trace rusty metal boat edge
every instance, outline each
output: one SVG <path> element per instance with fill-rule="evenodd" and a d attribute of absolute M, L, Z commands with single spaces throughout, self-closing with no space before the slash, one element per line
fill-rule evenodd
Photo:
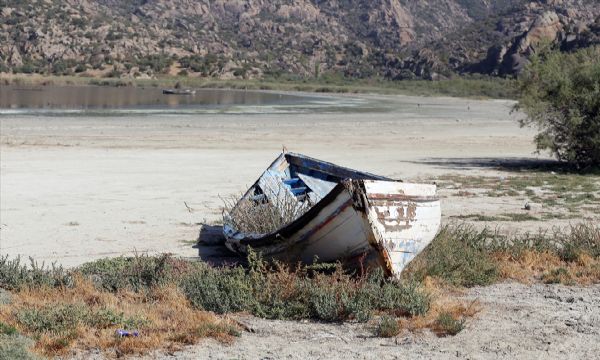
<path fill-rule="evenodd" d="M 382 266 L 387 275 L 398 277 L 411 260 L 431 242 L 439 230 L 441 222 L 441 207 L 435 185 L 408 183 L 346 168 L 299 154 L 283 152 L 270 166 L 243 197 L 251 196 L 259 189 L 268 196 L 268 185 L 274 178 L 283 181 L 297 175 L 313 186 L 302 183 L 310 194 L 318 200 L 310 209 L 294 221 L 269 234 L 255 234 L 239 232 L 225 222 L 223 229 L 226 247 L 237 253 L 245 255 L 250 247 L 267 258 L 288 263 L 312 263 L 317 259 L 321 262 L 341 261 L 349 265 L 365 267 Z"/>

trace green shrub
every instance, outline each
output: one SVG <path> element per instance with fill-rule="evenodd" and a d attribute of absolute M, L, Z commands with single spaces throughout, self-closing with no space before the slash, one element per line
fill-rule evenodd
<path fill-rule="evenodd" d="M 16 313 L 16 318 L 19 324 L 29 331 L 40 333 L 46 332 L 55 333 L 65 333 L 73 330 L 79 323 L 83 323 L 87 314 L 86 309 L 84 305 L 58 304 L 57 305 L 47 306 L 39 309 L 35 308 L 30 308 L 21 310 Z"/>
<path fill-rule="evenodd" d="M 11 303 L 12 301 L 12 294 L 7 290 L 0 288 L 0 305 L 7 305 Z"/>
<path fill-rule="evenodd" d="M 33 341 L 27 338 L 17 334 L 15 335 L 10 335 L 0 334 L 0 360 L 13 360 L 17 359 L 22 360 L 30 360 L 39 359 L 29 350 L 33 345 Z"/>
<path fill-rule="evenodd" d="M 172 64 L 173 60 L 168 55 L 162 54 L 157 54 L 155 55 L 148 55 L 137 59 L 136 64 L 139 67 L 140 71 L 144 71 L 148 68 L 152 69 L 156 73 L 162 72 Z"/>
<path fill-rule="evenodd" d="M 310 284 L 307 288 L 309 293 L 308 296 L 308 306 L 313 317 L 320 320 L 327 321 L 335 321 L 340 320 L 342 309 L 338 296 L 344 296 L 344 293 L 336 293 L 335 288 L 323 286 L 309 286 L 314 284 Z"/>
<path fill-rule="evenodd" d="M 110 309 L 106 309 L 94 310 L 82 303 L 83 304 L 55 304 L 49 305 L 39 308 L 28 308 L 20 310 L 16 314 L 16 318 L 19 324 L 29 331 L 40 334 L 46 332 L 56 334 L 69 334 L 75 331 L 78 325 L 87 325 L 97 328 L 107 328 L 113 326 L 117 326 L 127 329 L 136 329 L 148 322 L 144 318 L 129 317 L 125 317 L 123 313 L 117 313 Z"/>
<path fill-rule="evenodd" d="M 344 273 L 339 265 L 320 267 L 325 270 L 317 270 L 317 267 L 303 267 L 292 271 L 281 265 L 271 268 L 251 254 L 249 258 L 250 268 L 217 269 L 206 267 L 189 272 L 181 282 L 181 287 L 192 304 L 199 308 L 220 313 L 246 311 L 261 317 L 275 319 L 303 319 L 308 318 L 324 321 L 340 321 L 348 319 L 367 321 L 375 311 L 380 311 L 411 316 L 424 314 L 428 311 L 430 302 L 429 296 L 416 283 L 402 284 L 383 277 L 381 272 L 377 272 L 368 277 L 355 277 Z"/>
<path fill-rule="evenodd" d="M 106 77 L 111 78 L 120 78 L 122 76 L 122 72 L 118 70 L 115 68 L 113 68 L 109 73 L 105 75 Z"/>
<path fill-rule="evenodd" d="M 387 315 L 383 315 L 380 319 L 375 330 L 376 336 L 388 338 L 397 336 L 400 332 L 401 328 L 396 318 Z"/>
<path fill-rule="evenodd" d="M 75 73 L 81 73 L 86 71 L 87 70 L 87 66 L 84 64 L 77 64 L 74 70 Z"/>
<path fill-rule="evenodd" d="M 340 321 L 350 319 L 366 322 L 376 312 L 383 312 L 400 316 L 413 316 L 425 314 L 429 310 L 430 299 L 427 293 L 415 282 L 400 283 L 394 280 L 385 278 L 381 269 L 366 276 L 358 277 L 345 272 L 340 264 L 321 264 L 310 266 L 299 266 L 294 271 L 281 264 L 268 264 L 251 252 L 248 258 L 249 267 L 213 268 L 205 264 L 174 259 L 167 255 L 155 257 L 143 256 L 104 259 L 84 264 L 68 273 L 59 268 L 48 270 L 41 268 L 34 263 L 31 268 L 21 266 L 19 260 L 9 261 L 7 257 L 0 258 L 0 280 L 5 288 L 17 289 L 27 286 L 73 286 L 73 277 L 82 276 L 92 280 L 96 287 L 111 292 L 126 290 L 145 292 L 156 286 L 177 284 L 192 304 L 196 307 L 217 313 L 248 312 L 264 318 L 277 319 L 312 319 L 326 321 Z M 17 314 L 18 320 L 25 328 L 35 332 L 64 332 L 82 322 L 88 324 L 92 322 L 95 327 L 105 327 L 117 324 L 124 326 L 135 326 L 140 322 L 131 322 L 118 313 L 107 310 L 92 313 L 85 305 L 70 305 L 25 309 Z"/>
<path fill-rule="evenodd" d="M 434 327 L 434 331 L 438 336 L 442 336 L 455 335 L 464 329 L 464 320 L 459 320 L 455 318 L 449 313 L 443 312 L 437 317 Z"/>
<path fill-rule="evenodd" d="M 138 329 L 143 326 L 147 325 L 149 321 L 143 317 L 126 317 L 123 312 L 116 312 L 111 309 L 106 308 L 93 311 L 88 311 L 85 318 L 85 323 L 95 328 L 107 328 L 117 326 L 120 328 L 130 330 Z"/>
<path fill-rule="evenodd" d="M 592 257 L 596 258 L 600 257 L 600 226 L 592 223 L 581 223 L 579 224 L 571 225 L 567 228 L 558 228 L 550 232 L 546 231 L 542 231 L 535 233 L 527 233 L 513 236 L 509 238 L 495 234 L 488 233 L 488 238 L 485 242 L 485 248 L 487 252 L 498 251 L 503 251 L 508 253 L 517 258 L 523 251 L 528 250 L 539 252 L 547 252 L 552 253 L 558 256 L 563 260 L 569 262 L 574 261 L 582 254 L 586 254 Z"/>
<path fill-rule="evenodd" d="M 564 252 L 563 259 L 566 255 L 568 258 L 567 252 L 579 254 L 587 254 L 595 258 L 600 258 L 600 225 L 591 223 L 579 223 L 581 224 L 571 225 L 568 232 L 562 231 L 557 231 L 555 235 L 562 246 L 562 251 Z"/>
<path fill-rule="evenodd" d="M 573 285 L 575 282 L 568 270 L 562 267 L 559 267 L 543 274 L 542 277 L 542 281 L 546 284 L 558 284 Z"/>
<path fill-rule="evenodd" d="M 377 304 L 378 309 L 393 311 L 402 315 L 406 315 L 407 314 L 411 316 L 423 315 L 429 310 L 430 304 L 430 298 L 428 294 L 422 290 L 417 282 L 409 281 L 402 285 L 392 282 L 386 282 L 381 288 L 379 292 L 373 295 L 377 295 L 378 305 Z"/>
<path fill-rule="evenodd" d="M 494 282 L 498 276 L 497 265 L 486 250 L 486 246 L 491 236 L 488 231 L 479 232 L 467 226 L 459 226 L 457 227 L 445 227 L 440 232 L 414 263 L 410 270 L 417 278 L 422 279 L 426 276 L 432 276 L 441 278 L 454 285 L 467 287 L 479 285 L 488 285 Z"/>
<path fill-rule="evenodd" d="M 197 329 L 198 337 L 218 337 L 224 333 L 233 336 L 237 337 L 241 336 L 240 331 L 235 327 L 230 324 L 226 323 L 222 323 L 216 324 L 207 322 L 203 322 Z"/>
<path fill-rule="evenodd" d="M 21 263 L 20 257 L 11 260 L 8 255 L 4 256 L 0 256 L 0 287 L 9 290 L 16 290 L 28 287 L 58 286 L 72 284 L 72 278 L 70 274 L 61 267 L 53 264 L 47 268 L 43 263 L 40 265 L 31 258 L 29 267 Z"/>
<path fill-rule="evenodd" d="M 237 268 L 230 270 L 215 270 L 207 267 L 189 275 L 181 282 L 181 286 L 184 292 L 194 306 L 206 310 L 221 313 L 235 312 L 248 310 L 252 307 L 254 300 L 250 281 L 243 268 Z"/>
<path fill-rule="evenodd" d="M 493 254 L 498 252 L 507 254 L 514 258 L 518 258 L 525 251 L 546 252 L 556 255 L 564 261 L 571 262 L 577 260 L 583 254 L 596 258 L 600 257 L 600 226 L 592 223 L 581 223 L 566 229 L 556 229 L 552 232 L 542 231 L 535 233 L 527 233 L 508 237 L 486 229 L 478 231 L 469 226 L 462 225 L 444 227 L 432 242 L 409 266 L 403 277 L 421 280 L 428 276 L 438 277 L 459 286 L 489 285 L 498 278 L 498 263 L 492 258 Z"/>
<path fill-rule="evenodd" d="M 84 264 L 79 267 L 77 271 L 86 276 L 92 279 L 95 284 L 99 287 L 109 291 L 117 291 L 123 289 L 130 289 L 134 291 L 139 291 L 146 290 L 153 286 L 165 284 L 171 279 L 175 265 L 178 261 L 172 258 L 168 255 L 162 255 L 156 257 L 144 256 L 107 258 Z"/>
<path fill-rule="evenodd" d="M 8 324 L 3 323 L 5 322 L 0 322 L 0 335 L 16 335 L 17 333 L 17 331 L 15 327 Z"/>
<path fill-rule="evenodd" d="M 600 45 L 568 54 L 551 50 L 547 47 L 532 56 L 530 64 L 525 68 L 519 79 L 521 95 L 517 108 L 525 112 L 526 118 L 521 121 L 522 126 L 537 126 L 540 132 L 534 137 L 538 150 L 550 150 L 558 159 L 572 163 L 581 168 L 600 166 Z"/>

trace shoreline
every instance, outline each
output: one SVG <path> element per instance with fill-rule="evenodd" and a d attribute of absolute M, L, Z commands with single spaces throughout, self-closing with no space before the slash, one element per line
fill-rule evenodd
<path fill-rule="evenodd" d="M 207 78 L 176 76 L 159 76 L 147 79 L 135 78 L 109 78 L 68 75 L 61 76 L 32 74 L 22 74 L 0 73 L 0 83 L 7 85 L 30 85 L 34 86 L 55 85 L 67 86 L 72 85 L 87 85 L 120 87 L 124 86 L 135 87 L 156 87 L 173 88 L 178 82 L 182 87 L 195 88 L 204 88 L 250 90 L 295 91 L 310 93 L 333 94 L 355 94 L 410 95 L 430 97 L 448 96 L 449 97 L 475 99 L 512 99 L 516 97 L 513 81 L 501 78 L 481 77 L 463 78 L 461 77 L 438 81 L 418 80 L 406 80 L 396 81 L 377 79 L 331 79 L 310 78 L 298 80 L 284 79 L 234 79 L 228 80 L 213 78 Z"/>

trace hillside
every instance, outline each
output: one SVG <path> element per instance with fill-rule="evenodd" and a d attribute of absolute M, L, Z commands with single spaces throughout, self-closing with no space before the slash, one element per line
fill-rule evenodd
<path fill-rule="evenodd" d="M 479 73 L 497 75 L 513 74 L 519 71 L 527 57 L 540 41 L 549 39 L 565 50 L 600 43 L 600 6 L 596 0 L 549 0 L 526 2 L 519 0 L 502 1 L 498 0 L 340 0 L 336 1 L 306 0 L 223 0 L 217 1 L 167 0 L 0 0 L 0 72 L 59 74 L 78 74 L 91 76 L 147 78 L 162 73 L 224 78 L 253 78 L 285 76 L 312 77 L 329 74 L 360 78 L 378 76 L 393 79 L 419 78 L 434 79 L 458 73 Z"/>

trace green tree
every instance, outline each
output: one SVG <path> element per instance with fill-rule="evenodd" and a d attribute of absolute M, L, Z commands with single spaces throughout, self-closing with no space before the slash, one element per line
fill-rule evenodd
<path fill-rule="evenodd" d="M 580 168 L 586 168 L 600 166 L 600 45 L 570 53 L 562 53 L 546 47 L 533 56 L 521 75 L 518 82 L 521 93 L 516 109 L 525 112 L 526 118 L 521 121 L 521 126 L 537 126 L 539 132 L 534 139 L 538 150 L 550 150 L 559 160 L 569 162 Z"/>

